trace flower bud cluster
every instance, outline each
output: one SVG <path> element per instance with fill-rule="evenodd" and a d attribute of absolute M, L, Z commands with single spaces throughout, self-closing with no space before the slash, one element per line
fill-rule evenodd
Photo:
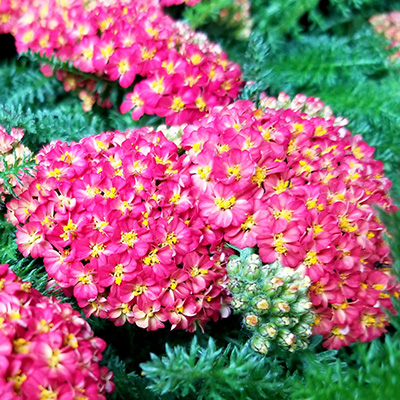
<path fill-rule="evenodd" d="M 32 288 L 30 283 L 21 281 L 6 265 L 0 265 L 0 391 L 2 400 L 25 399 L 73 399 L 106 400 L 106 394 L 114 391 L 113 374 L 105 367 L 100 367 L 99 363 L 106 345 L 102 339 L 95 337 L 89 325 L 70 305 L 53 298 L 44 297 L 37 290 Z"/>
<path fill-rule="evenodd" d="M 244 326 L 252 331 L 251 346 L 260 353 L 266 353 L 273 343 L 292 351 L 306 348 L 308 339 L 311 335 L 313 330 L 311 326 L 315 319 L 315 315 L 307 293 L 310 286 L 310 280 L 308 276 L 304 276 L 300 270 L 284 267 L 277 261 L 264 265 L 259 255 L 254 253 L 244 259 L 231 257 L 227 265 L 227 270 L 230 281 L 228 287 L 232 295 L 231 305 L 233 309 L 243 315 Z"/>
<path fill-rule="evenodd" d="M 165 118 L 168 126 L 196 120 L 205 115 L 210 107 L 228 104 L 236 97 L 242 84 L 240 66 L 229 61 L 219 45 L 211 43 L 204 34 L 195 33 L 185 24 L 175 21 L 164 13 L 158 1 L 131 1 L 123 0 L 95 3 L 86 8 L 82 0 L 63 2 L 57 0 L 33 1 L 23 1 L 24 11 L 16 21 L 13 30 L 18 52 L 32 51 L 48 57 L 52 56 L 64 62 L 69 62 L 78 70 L 82 72 L 82 76 L 61 69 L 56 72 L 57 79 L 62 80 L 66 91 L 75 90 L 83 102 L 83 107 L 87 112 L 95 103 L 107 107 L 113 105 L 104 92 L 96 91 L 96 80 L 108 83 L 102 88 L 109 91 L 112 80 L 121 88 L 129 90 L 121 106 L 121 113 L 131 112 L 133 119 L 137 120 L 144 114 L 157 115 Z M 41 69 L 47 75 L 53 74 L 52 68 L 48 65 Z"/>
<path fill-rule="evenodd" d="M 118 326 L 128 321 L 148 330 L 155 330 L 164 327 L 164 322 L 169 321 L 173 328 L 195 330 L 195 322 L 204 323 L 209 320 L 228 315 L 225 269 L 221 265 L 217 242 L 198 215 L 197 205 L 193 198 L 191 176 L 183 172 L 176 145 L 165 138 L 162 133 L 146 128 L 124 132 L 108 132 L 83 139 L 78 143 L 53 142 L 37 154 L 37 172 L 35 178 L 20 196 L 8 203 L 8 219 L 17 226 L 17 244 L 23 256 L 42 257 L 48 276 L 75 297 L 87 315 L 94 315 L 110 319 Z M 213 257 L 209 252 L 211 242 Z"/>
<path fill-rule="evenodd" d="M 23 164 L 31 155 L 31 151 L 21 143 L 20 143 L 24 135 L 23 129 L 17 128 L 12 128 L 10 134 L 8 134 L 5 128 L 0 125 L 0 174 L 4 176 L 4 178 L 0 178 L 0 198 L 3 202 L 5 199 L 5 195 L 10 194 L 10 189 L 17 195 L 22 192 L 23 187 L 22 180 L 25 184 L 29 182 L 30 178 L 23 169 L 19 170 L 18 167 L 23 165 Z M 16 172 L 16 175 L 10 173 L 11 171 Z M 4 180 L 8 182 L 5 184 Z M 15 177 L 18 176 L 19 180 Z"/>

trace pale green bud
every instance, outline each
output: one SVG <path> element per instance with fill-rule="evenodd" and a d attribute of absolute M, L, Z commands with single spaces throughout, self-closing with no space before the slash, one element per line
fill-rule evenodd
<path fill-rule="evenodd" d="M 233 298 L 231 302 L 231 306 L 237 311 L 243 311 L 247 308 L 248 304 L 247 297 L 244 295 L 238 295 Z"/>
<path fill-rule="evenodd" d="M 281 299 L 276 299 L 274 302 L 272 308 L 271 306 L 271 311 L 278 315 L 283 315 L 289 313 L 290 309 L 291 309 L 290 305 L 285 301 Z"/>
<path fill-rule="evenodd" d="M 256 327 L 259 323 L 260 321 L 259 317 L 254 314 L 249 314 L 244 317 L 244 322 L 247 327 L 252 328 Z"/>
<path fill-rule="evenodd" d="M 312 307 L 312 303 L 309 301 L 305 299 L 302 299 L 295 303 L 292 308 L 292 313 L 295 315 L 304 314 L 310 311 Z"/>
<path fill-rule="evenodd" d="M 268 323 L 266 324 L 265 324 L 260 327 L 259 332 L 262 336 L 266 336 L 272 339 L 273 339 L 277 336 L 278 332 L 278 330 L 276 326 L 272 323 Z"/>
<path fill-rule="evenodd" d="M 234 294 L 240 294 L 244 289 L 244 283 L 242 280 L 235 278 L 231 278 L 228 286 L 231 293 Z"/>
<path fill-rule="evenodd" d="M 233 277 L 235 275 L 239 275 L 242 267 L 242 263 L 240 259 L 241 258 L 231 258 L 228 263 L 226 267 L 228 272 L 229 276 Z"/>
<path fill-rule="evenodd" d="M 252 307 L 253 307 L 257 314 L 261 315 L 266 314 L 269 312 L 270 306 L 270 301 L 264 296 L 256 296 L 251 302 Z"/>
<path fill-rule="evenodd" d="M 253 264 L 259 267 L 262 266 L 262 261 L 259 255 L 255 253 L 254 253 L 250 255 L 246 258 L 246 259 L 244 263 L 245 266 L 247 266 L 251 264 Z"/>
<path fill-rule="evenodd" d="M 270 342 L 262 337 L 258 335 L 256 335 L 252 338 L 251 343 L 251 347 L 256 351 L 259 353 L 263 354 L 267 354 L 269 349 L 271 346 Z"/>
<path fill-rule="evenodd" d="M 243 277 L 251 281 L 254 281 L 259 277 L 260 273 L 260 266 L 256 264 L 252 263 L 251 264 L 245 265 L 243 268 Z"/>
<path fill-rule="evenodd" d="M 286 316 L 281 316 L 283 317 L 275 317 L 271 318 L 271 322 L 275 324 L 276 326 L 281 327 L 285 327 L 290 325 L 291 320 L 290 318 Z"/>

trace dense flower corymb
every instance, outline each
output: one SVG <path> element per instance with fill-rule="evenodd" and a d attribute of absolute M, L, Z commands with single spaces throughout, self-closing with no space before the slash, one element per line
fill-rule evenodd
<path fill-rule="evenodd" d="M 292 102 L 283 93 L 279 99 L 264 98 L 265 104 L 274 107 L 284 104 L 290 109 L 256 109 L 251 102 L 239 101 L 228 107 L 214 109 L 207 117 L 184 129 L 180 144 L 186 153 L 182 163 L 192 177 L 201 217 L 214 233 L 239 248 L 258 246 L 258 251 L 264 263 L 280 262 L 283 266 L 303 270 L 311 279 L 310 297 L 316 312 L 314 332 L 324 335 L 326 347 L 337 348 L 358 340 L 370 340 L 384 332 L 388 321 L 382 307 L 391 309 L 390 294 L 398 296 L 395 279 L 390 272 L 389 248 L 383 238 L 385 229 L 373 207 L 379 206 L 387 211 L 396 210 L 388 194 L 391 183 L 383 174 L 382 163 L 373 159 L 373 149 L 366 144 L 358 134 L 354 136 L 342 125 L 347 122 L 331 116 L 322 119 L 318 114 L 329 112 L 319 100 L 299 96 Z M 312 116 L 302 111 L 311 110 Z"/>
<path fill-rule="evenodd" d="M 117 326 L 129 322 L 150 330 L 161 328 L 167 320 L 175 328 L 194 330 L 196 321 L 202 323 L 228 315 L 225 271 L 220 264 L 220 251 L 210 239 L 207 226 L 201 219 L 191 189 L 191 175 L 183 173 L 176 145 L 165 138 L 162 133 L 144 128 L 126 132 L 109 132 L 83 139 L 78 143 L 69 144 L 56 142 L 45 147 L 36 157 L 38 163 L 36 177 L 18 199 L 9 203 L 8 219 L 17 225 L 17 243 L 24 256 L 43 257 L 46 271 L 62 288 L 71 290 L 86 314 L 110 318 Z M 210 256 L 209 248 L 212 243 L 214 247 Z"/>
<path fill-rule="evenodd" d="M 0 391 L 2 400 L 27 399 L 72 399 L 105 400 L 105 394 L 113 391 L 114 385 L 111 380 L 113 375 L 104 367 L 98 365 L 106 345 L 102 339 L 95 337 L 88 323 L 81 318 L 78 312 L 72 310 L 69 304 L 61 303 L 56 299 L 42 296 L 37 290 L 32 288 L 30 283 L 21 281 L 6 265 L 0 265 Z"/>
<path fill-rule="evenodd" d="M 96 80 L 113 81 L 124 89 L 130 89 L 121 105 L 121 112 L 131 112 L 133 119 L 138 120 L 144 113 L 166 117 L 166 124 L 173 125 L 193 121 L 206 114 L 207 110 L 216 105 L 226 105 L 236 97 L 242 85 L 240 66 L 229 61 L 219 45 L 210 42 L 206 35 L 194 32 L 185 24 L 175 21 L 164 13 L 158 1 L 136 1 L 94 2 L 89 9 L 82 0 L 76 0 L 66 4 L 55 0 L 47 0 L 43 2 L 23 2 L 27 11 L 16 19 L 13 31 L 18 52 L 32 51 L 48 57 L 53 56 L 60 60 L 71 62 L 78 71 L 85 73 L 85 77 L 62 70 L 56 71 L 57 78 L 63 81 L 65 91 L 76 90 L 83 103 L 84 110 L 90 110 L 95 103 L 108 107 L 111 103 L 96 91 Z M 41 70 L 46 74 L 52 74 L 48 66 Z M 106 91 L 111 88 L 105 84 Z"/>

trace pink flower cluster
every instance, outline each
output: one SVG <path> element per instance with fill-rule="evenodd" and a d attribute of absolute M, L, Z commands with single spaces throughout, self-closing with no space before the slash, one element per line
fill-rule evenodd
<path fill-rule="evenodd" d="M 25 183 L 29 182 L 30 177 L 22 170 L 19 170 L 17 175 L 20 180 L 19 182 L 15 176 L 9 173 L 10 170 L 15 170 L 15 167 L 21 166 L 22 162 L 31 156 L 31 151 L 20 142 L 24 135 L 23 129 L 17 128 L 12 128 L 10 134 L 8 134 L 5 128 L 0 125 L 0 176 L 4 176 L 0 180 L 0 198 L 3 202 L 5 199 L 5 195 L 10 194 L 10 192 L 4 184 L 4 179 L 6 179 L 8 184 L 17 195 L 23 190 L 22 179 Z"/>
<path fill-rule="evenodd" d="M 370 22 L 373 26 L 376 32 L 381 34 L 391 41 L 390 47 L 400 47 L 400 11 L 394 11 L 390 13 L 376 15 L 370 18 Z M 396 52 L 393 56 L 395 59 L 400 57 L 400 52 Z"/>
<path fill-rule="evenodd" d="M 388 319 L 381 307 L 391 308 L 390 293 L 398 297 L 398 287 L 390 271 L 389 247 L 383 239 L 385 229 L 372 206 L 379 206 L 388 211 L 396 210 L 387 193 L 392 183 L 383 176 L 382 163 L 373 159 L 374 149 L 368 146 L 359 135 L 352 136 L 348 130 L 334 124 L 335 118 L 324 119 L 289 109 L 256 109 L 251 102 L 238 101 L 228 107 L 215 109 L 199 122 L 185 128 L 180 144 L 186 153 L 182 162 L 196 186 L 200 215 L 215 237 L 241 248 L 258 246 L 260 255 L 265 264 L 279 260 L 285 267 L 301 268 L 312 280 L 310 296 L 317 315 L 313 333 L 323 334 L 327 348 L 338 348 L 353 342 L 370 340 L 385 331 Z M 310 106 L 316 99 L 308 99 L 305 103 Z"/>
<path fill-rule="evenodd" d="M 221 250 L 214 245 L 215 235 L 201 219 L 192 192 L 191 175 L 183 173 L 176 145 L 165 138 L 162 133 L 143 128 L 123 133 L 109 132 L 83 139 L 78 143 L 70 144 L 55 142 L 45 147 L 36 157 L 38 165 L 36 177 L 19 197 L 8 204 L 8 218 L 17 228 L 17 243 L 24 256 L 42 257 L 49 276 L 61 287 L 73 293 L 88 317 L 92 314 L 112 320 L 118 326 L 128 321 L 151 331 L 164 327 L 164 322 L 169 321 L 173 328 L 194 330 L 197 322 L 202 324 L 209 320 L 229 315 L 226 288 L 226 273 L 220 262 Z"/>
<path fill-rule="evenodd" d="M 57 299 L 44 297 L 27 282 L 23 282 L 5 265 L 0 265 L 0 391 L 2 400 L 29 399 L 56 399 L 64 400 L 77 399 L 106 400 L 105 394 L 113 391 L 114 385 L 111 380 L 114 375 L 105 368 L 98 365 L 106 345 L 103 340 L 94 336 L 89 324 L 81 318 L 78 312 L 72 310 L 71 305 L 60 303 Z"/>
<path fill-rule="evenodd" d="M 210 107 L 228 104 L 236 97 L 242 85 L 240 66 L 229 61 L 219 45 L 211 43 L 204 34 L 195 33 L 187 25 L 175 21 L 164 13 L 158 1 L 130 1 L 124 0 L 96 3 L 96 7 L 85 8 L 82 0 L 75 0 L 65 4 L 56 0 L 24 2 L 25 11 L 17 20 L 13 29 L 18 52 L 34 51 L 47 57 L 54 56 L 60 60 L 69 62 L 85 76 L 81 76 L 60 69 L 55 74 L 63 83 L 66 91 L 77 90 L 86 111 L 96 103 L 107 107 L 111 104 L 105 93 L 96 91 L 96 79 L 108 82 L 117 81 L 118 86 L 130 90 L 121 106 L 122 113 L 130 111 L 133 119 L 138 120 L 144 113 L 166 117 L 166 124 L 173 125 L 194 121 L 205 115 Z M 47 76 L 53 72 L 48 65 L 41 69 Z M 106 84 L 104 91 L 110 89 Z"/>

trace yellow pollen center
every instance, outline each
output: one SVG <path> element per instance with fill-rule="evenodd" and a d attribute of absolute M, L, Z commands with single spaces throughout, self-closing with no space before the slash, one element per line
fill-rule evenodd
<path fill-rule="evenodd" d="M 58 366 L 59 362 L 60 349 L 55 349 L 52 351 L 52 355 L 50 357 L 48 364 L 50 368 L 54 368 Z"/>
<path fill-rule="evenodd" d="M 165 86 L 163 82 L 164 78 L 163 77 L 159 79 L 154 81 L 151 83 L 151 87 L 154 92 L 158 94 L 162 94 L 165 90 Z"/>
<path fill-rule="evenodd" d="M 278 210 L 273 212 L 272 214 L 274 215 L 275 219 L 277 219 L 281 218 L 281 217 L 285 219 L 289 222 L 291 220 L 293 212 L 293 210 L 289 210 L 283 209 L 279 211 Z"/>
<path fill-rule="evenodd" d="M 346 215 L 342 215 L 340 216 L 339 217 L 339 227 L 342 231 L 347 232 L 353 232 L 357 230 L 357 225 L 352 226 Z"/>
<path fill-rule="evenodd" d="M 123 60 L 119 62 L 118 67 L 118 71 L 120 75 L 122 75 L 129 71 L 130 67 L 129 63 L 125 60 Z"/>
<path fill-rule="evenodd" d="M 231 167 L 228 167 L 227 171 L 228 175 L 228 177 L 235 176 L 235 180 L 237 180 L 237 181 L 241 179 L 240 169 L 239 165 L 235 165 Z"/>
<path fill-rule="evenodd" d="M 114 275 L 113 273 L 115 283 L 118 285 L 120 285 L 121 284 L 124 273 L 123 269 L 123 265 L 119 264 L 117 264 L 114 269 Z"/>
<path fill-rule="evenodd" d="M 92 283 L 92 281 L 91 276 L 86 274 L 87 275 L 84 275 L 78 278 L 78 281 L 85 285 L 88 284 Z"/>
<path fill-rule="evenodd" d="M 182 111 L 185 107 L 185 103 L 183 102 L 181 97 L 175 97 L 171 106 L 169 107 L 176 112 L 178 112 Z"/>
<path fill-rule="evenodd" d="M 259 167 L 257 166 L 255 174 L 252 176 L 251 181 L 252 183 L 256 183 L 258 186 L 260 188 L 265 179 L 267 175 L 267 171 L 265 167 Z"/>
<path fill-rule="evenodd" d="M 156 264 L 160 263 L 160 261 L 157 256 L 158 249 L 153 249 L 143 260 L 143 261 L 146 265 L 150 265 L 152 266 Z"/>
<path fill-rule="evenodd" d="M 314 265 L 319 262 L 316 256 L 316 252 L 312 251 L 308 251 L 304 260 L 303 263 L 308 266 Z"/>
<path fill-rule="evenodd" d="M 211 170 L 211 167 L 207 165 L 207 166 L 202 167 L 198 167 L 197 169 L 197 173 L 200 177 L 201 179 L 209 181 L 207 180 L 211 179 L 209 178 Z"/>
<path fill-rule="evenodd" d="M 223 198 L 215 199 L 214 201 L 217 206 L 222 210 L 224 211 L 232 208 L 234 205 L 236 201 L 236 199 L 233 195 L 231 198 L 227 199 Z"/>
<path fill-rule="evenodd" d="M 287 249 L 284 245 L 283 233 L 279 233 L 274 236 L 274 247 L 275 251 L 281 254 L 285 254 L 287 253 Z"/>
<path fill-rule="evenodd" d="M 120 242 L 123 244 L 127 245 L 132 248 L 133 248 L 138 237 L 136 233 L 137 232 L 131 231 L 126 233 L 122 233 Z"/>
<path fill-rule="evenodd" d="M 292 186 L 290 182 L 290 181 L 279 180 L 277 186 L 273 186 L 273 188 L 277 194 L 279 194 L 290 188 Z"/>
<path fill-rule="evenodd" d="M 90 246 L 90 247 L 92 250 L 90 254 L 91 257 L 99 257 L 100 254 L 105 251 L 106 246 L 102 243 L 98 244 L 95 244 Z"/>
<path fill-rule="evenodd" d="M 245 232 L 250 232 L 253 227 L 254 226 L 258 224 L 253 220 L 253 215 L 248 215 L 244 223 L 241 224 L 241 230 Z"/>

